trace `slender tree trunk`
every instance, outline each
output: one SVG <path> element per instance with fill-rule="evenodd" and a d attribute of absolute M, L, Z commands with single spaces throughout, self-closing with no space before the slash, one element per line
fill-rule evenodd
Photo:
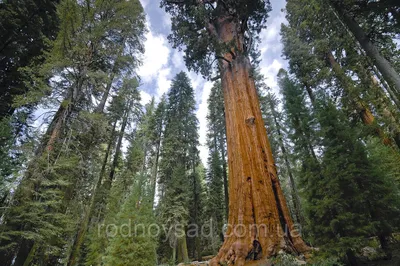
<path fill-rule="evenodd" d="M 383 144 L 388 145 L 388 146 L 392 145 L 392 141 L 384 132 L 381 127 L 375 123 L 375 118 L 365 102 L 356 94 L 353 82 L 346 74 L 343 70 L 330 51 L 328 51 L 327 56 L 329 62 L 335 74 L 344 90 L 344 94 L 350 99 L 347 100 L 353 101 L 355 106 L 356 111 L 360 114 L 360 118 L 362 122 L 366 125 L 373 127 L 375 135 L 382 139 Z"/>
<path fill-rule="evenodd" d="M 198 187 L 197 182 L 196 169 L 195 160 L 193 160 L 193 183 L 194 203 L 194 223 L 197 225 L 199 225 L 199 218 L 198 211 L 200 207 L 199 200 Z M 196 259 L 199 261 L 201 261 L 201 251 L 200 240 L 198 235 L 196 235 L 194 241 L 195 241 Z"/>
<path fill-rule="evenodd" d="M 304 83 L 304 85 L 306 89 L 306 91 L 310 99 L 312 105 L 315 110 L 315 97 L 313 92 L 311 86 L 306 83 Z"/>
<path fill-rule="evenodd" d="M 380 82 L 385 89 L 388 94 L 389 94 L 390 98 L 395 104 L 400 111 L 400 101 L 398 97 L 394 91 L 391 88 L 385 81 L 382 77 L 381 73 L 377 70 L 375 66 L 372 67 L 373 71 L 380 81 Z"/>
<path fill-rule="evenodd" d="M 49 160 L 54 158 L 54 152 L 56 143 L 62 138 L 63 129 L 71 115 L 73 110 L 71 104 L 64 101 L 60 106 L 46 132 L 46 135 L 41 144 L 35 151 L 35 158 L 30 163 L 21 183 L 19 187 L 25 187 L 24 191 L 18 190 L 15 197 L 20 204 L 24 204 L 23 202 L 35 200 L 33 197 L 33 191 L 40 186 L 40 183 L 31 180 L 31 173 L 36 170 L 36 159 L 42 156 L 47 149 L 49 156 Z M 29 259 L 29 255 L 35 243 L 34 241 L 26 239 L 22 239 L 19 245 L 19 248 L 15 257 L 15 261 L 13 265 L 17 265 L 21 266 Z M 14 254 L 8 251 L 8 254 L 3 256 L 3 261 L 11 261 Z M 21 228 L 30 225 L 23 225 L 19 224 L 14 226 L 17 228 Z"/>
<path fill-rule="evenodd" d="M 291 166 L 290 165 L 287 152 L 285 146 L 283 142 L 283 137 L 281 132 L 281 128 L 274 110 L 272 110 L 274 120 L 279 138 L 279 142 L 281 150 L 288 173 L 291 190 L 292 201 L 294 210 L 294 215 L 296 219 L 297 222 L 303 225 L 304 225 L 304 217 L 302 216 L 300 200 L 297 191 L 296 186 L 293 175 Z"/>
<path fill-rule="evenodd" d="M 179 237 L 177 242 L 178 246 L 178 261 L 181 262 L 189 262 L 188 252 L 187 245 L 186 237 L 185 235 L 180 238 Z"/>
<path fill-rule="evenodd" d="M 373 103 L 376 109 L 380 116 L 384 118 L 387 123 L 389 130 L 392 134 L 394 140 L 398 147 L 400 147 L 400 122 L 399 118 L 395 113 L 400 106 L 394 101 L 390 101 L 393 99 L 385 93 L 384 87 L 381 86 L 378 81 L 372 73 L 361 64 L 357 72 L 365 87 L 366 85 L 370 90 L 372 95 L 369 97 L 373 97 Z"/>
<path fill-rule="evenodd" d="M 107 187 L 106 185 L 106 187 L 108 191 L 111 187 L 111 184 L 114 179 L 115 171 L 118 165 L 121 153 L 122 142 L 124 137 L 126 127 L 128 123 L 129 111 L 126 111 L 126 113 L 123 119 L 119 136 L 113 161 L 110 171 L 108 180 L 106 180 Z M 130 107 L 127 109 L 129 110 L 131 106 L 130 104 Z"/>
<path fill-rule="evenodd" d="M 176 244 L 172 249 L 172 259 L 173 263 L 176 263 L 176 257 L 177 249 Z"/>
<path fill-rule="evenodd" d="M 112 86 L 112 82 L 113 82 L 115 76 L 114 71 L 115 71 L 113 68 L 113 73 L 110 75 L 110 79 L 107 84 L 106 87 L 105 91 L 102 96 L 102 98 L 99 104 L 96 109 L 97 114 L 98 113 L 102 113 L 104 110 L 107 100 L 109 96 L 110 91 Z"/>
<path fill-rule="evenodd" d="M 154 166 L 152 176 L 152 202 L 153 200 L 152 206 L 154 206 L 155 202 L 156 189 L 158 170 L 159 159 L 160 151 L 161 139 L 159 139 L 156 145 L 156 152 Z"/>
<path fill-rule="evenodd" d="M 226 153 L 224 143 L 224 139 L 226 134 L 222 134 L 220 131 L 219 146 L 222 162 L 223 177 L 224 191 L 225 211 L 225 219 L 227 220 L 229 216 L 229 201 L 228 182 L 227 166 L 226 157 Z"/>
<path fill-rule="evenodd" d="M 108 163 L 108 158 L 114 141 L 117 122 L 115 120 L 112 130 L 110 138 L 103 161 L 101 170 L 97 181 L 93 189 L 93 190 L 90 202 L 87 208 L 82 221 L 79 228 L 73 244 L 71 248 L 71 253 L 70 253 L 67 265 L 70 266 L 74 266 L 79 261 L 81 248 L 85 238 L 90 220 L 95 214 L 95 205 L 96 201 L 99 197 L 100 189 L 105 172 L 107 163 Z"/>
<path fill-rule="evenodd" d="M 226 53 L 220 63 L 225 108 L 227 135 L 230 180 L 229 187 L 230 200 L 228 226 L 225 240 L 217 256 L 211 261 L 210 265 L 215 266 L 219 263 L 233 262 L 240 266 L 244 265 L 249 254 L 254 253 L 255 249 L 260 250 L 264 259 L 277 254 L 279 250 L 298 253 L 310 250 L 295 229 L 279 182 L 271 149 L 266 133 L 254 81 L 251 75 L 251 68 L 250 61 L 241 50 L 243 37 L 237 31 L 240 27 L 235 23 L 227 18 L 220 18 L 217 23 L 218 34 L 221 41 L 225 43 L 235 42 L 239 48 Z M 286 230 L 287 234 L 283 234 Z"/>
<path fill-rule="evenodd" d="M 348 28 L 352 33 L 365 51 L 368 57 L 370 57 L 373 62 L 381 73 L 390 86 L 394 86 L 393 87 L 398 94 L 400 94 L 400 76 L 390 63 L 390 62 L 383 57 L 380 53 L 378 49 L 372 42 L 363 30 L 355 20 L 348 14 L 346 10 L 335 1 L 331 1 L 331 3 L 334 8 Z"/>

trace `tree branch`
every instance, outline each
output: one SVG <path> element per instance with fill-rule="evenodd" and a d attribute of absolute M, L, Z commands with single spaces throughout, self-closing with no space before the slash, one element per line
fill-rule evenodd
<path fill-rule="evenodd" d="M 216 56 L 217 59 L 223 60 L 229 63 L 229 65 L 231 65 L 231 61 L 230 61 L 224 57 L 222 56 Z"/>
<path fill-rule="evenodd" d="M 186 3 L 185 2 L 185 0 L 166 0 L 165 2 L 169 4 L 177 4 L 178 5 Z"/>
<path fill-rule="evenodd" d="M 214 82 L 221 78 L 221 75 L 218 75 L 218 76 L 211 78 L 210 81 Z"/>

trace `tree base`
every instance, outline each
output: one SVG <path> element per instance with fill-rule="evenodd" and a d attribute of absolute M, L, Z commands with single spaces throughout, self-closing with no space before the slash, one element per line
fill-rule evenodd
<path fill-rule="evenodd" d="M 242 264 L 228 262 L 222 263 L 224 264 L 219 263 L 215 264 L 216 263 L 212 260 L 207 264 L 205 265 L 213 266 L 215 265 L 220 266 L 224 265 L 228 266 L 232 266 L 232 265 L 236 266 L 240 265 L 241 266 L 272 266 L 276 264 L 270 258 L 265 257 L 258 260 L 247 260 Z M 294 262 L 295 263 L 298 265 L 305 265 L 307 264 L 306 260 L 298 258 L 296 258 Z M 284 252 L 283 252 L 278 255 L 285 254 Z M 199 264 L 202 265 L 204 264 Z"/>
<path fill-rule="evenodd" d="M 301 239 L 302 245 L 301 244 L 302 250 L 296 249 L 293 244 L 286 237 L 282 239 L 279 248 L 277 245 L 269 247 L 266 251 L 262 251 L 260 243 L 257 240 L 253 241 L 253 244 L 248 245 L 244 245 L 239 241 L 234 242 L 234 243 L 230 245 L 228 250 L 225 245 L 221 248 L 218 254 L 212 259 L 210 261 L 209 265 L 212 266 L 231 265 L 240 266 L 272 266 L 271 258 L 280 255 L 288 254 L 296 257 L 296 261 L 298 262 L 298 265 L 302 265 L 307 264 L 305 260 L 298 259 L 299 255 L 304 255 L 305 259 L 309 257 L 312 250 L 310 247 L 306 246 Z"/>

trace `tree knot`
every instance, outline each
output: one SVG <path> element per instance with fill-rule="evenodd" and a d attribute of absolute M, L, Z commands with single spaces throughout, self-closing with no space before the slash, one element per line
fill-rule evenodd
<path fill-rule="evenodd" d="M 255 123 L 255 117 L 252 116 L 247 118 L 246 119 L 245 121 L 248 126 L 254 125 Z"/>

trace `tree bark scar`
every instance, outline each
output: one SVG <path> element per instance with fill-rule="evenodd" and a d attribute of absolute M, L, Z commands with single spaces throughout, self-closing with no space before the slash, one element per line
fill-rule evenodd
<path fill-rule="evenodd" d="M 256 117 L 252 116 L 247 118 L 246 119 L 245 121 L 248 126 L 253 126 L 255 123 L 255 118 Z"/>

